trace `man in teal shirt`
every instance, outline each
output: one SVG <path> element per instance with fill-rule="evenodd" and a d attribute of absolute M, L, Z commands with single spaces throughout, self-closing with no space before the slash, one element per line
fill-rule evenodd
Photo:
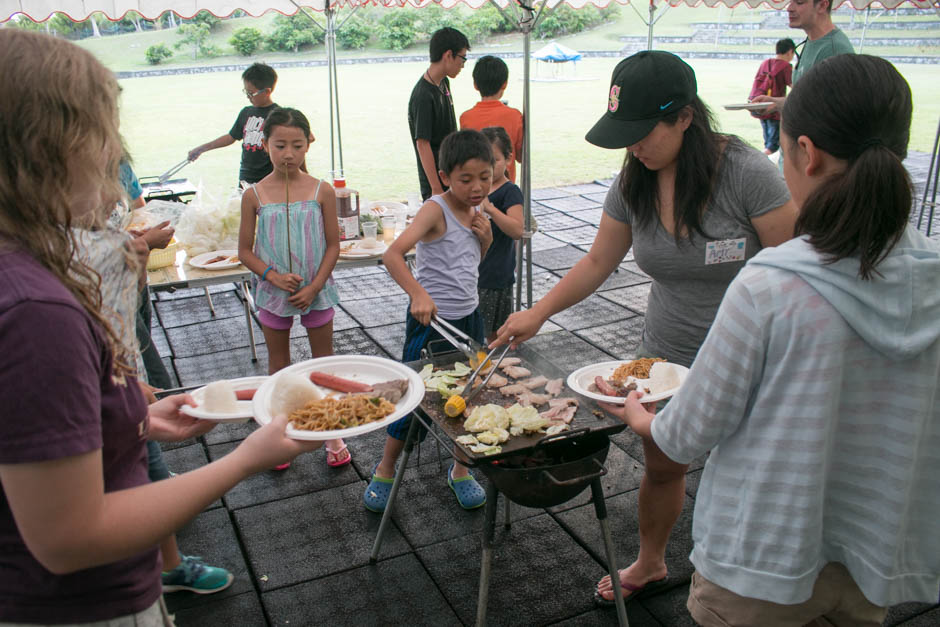
<path fill-rule="evenodd" d="M 793 74 L 794 86 L 802 76 L 817 63 L 829 57 L 841 54 L 854 54 L 854 49 L 846 34 L 834 25 L 831 18 L 831 8 L 832 0 L 791 0 L 788 6 L 789 27 L 800 28 L 806 32 L 807 38 L 803 43 L 803 49 Z M 754 98 L 753 102 L 772 102 L 773 106 L 761 112 L 770 113 L 782 110 L 785 97 L 773 97 L 761 95 Z"/>
<path fill-rule="evenodd" d="M 792 82 L 795 87 L 799 79 L 816 64 L 829 57 L 844 54 L 854 54 L 854 49 L 846 34 L 834 25 L 831 18 L 831 5 L 833 0 L 791 0 L 787 8 L 790 27 L 805 30 L 807 37 L 802 44 L 803 50 L 799 56 L 796 68 L 793 73 Z M 761 95 L 754 97 L 753 102 L 772 102 L 773 106 L 761 111 L 766 114 L 782 111 L 786 96 L 776 97 Z M 783 172 L 783 146 L 781 143 L 778 166 Z"/>

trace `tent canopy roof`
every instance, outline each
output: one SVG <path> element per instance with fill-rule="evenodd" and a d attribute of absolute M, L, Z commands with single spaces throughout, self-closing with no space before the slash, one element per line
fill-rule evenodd
<path fill-rule="evenodd" d="M 295 14 L 300 6 L 323 12 L 327 1 L 333 9 L 365 5 L 392 7 L 408 5 L 418 7 L 436 3 L 447 9 L 462 4 L 475 9 L 493 0 L 296 0 L 296 4 L 290 0 L 0 0 L 0 22 L 8 20 L 16 14 L 25 14 L 35 21 L 44 21 L 58 11 L 77 21 L 83 20 L 93 13 L 100 12 L 113 21 L 120 19 L 129 11 L 135 11 L 148 19 L 154 19 L 166 11 L 171 11 L 184 18 L 189 18 L 204 9 L 219 17 L 229 16 L 238 9 L 252 16 L 259 16 L 268 11 L 273 10 L 288 15 Z M 762 7 L 783 9 L 790 0 L 664 0 L 670 5 L 738 6 L 742 4 L 752 8 Z M 933 8 L 937 0 L 844 0 L 842 4 L 849 4 L 858 10 L 870 5 L 893 8 L 905 3 L 920 8 Z M 614 1 L 628 5 L 631 0 L 547 0 L 549 8 L 564 3 L 576 9 L 590 4 L 604 8 Z M 635 0 L 634 5 L 645 9 L 648 5 L 647 0 Z M 497 5 L 504 7 L 515 0 L 495 0 Z M 648 0 L 659 5 L 663 0 Z"/>

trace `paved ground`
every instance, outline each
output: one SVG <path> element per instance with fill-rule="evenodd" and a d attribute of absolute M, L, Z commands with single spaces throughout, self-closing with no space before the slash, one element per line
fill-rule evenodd
<path fill-rule="evenodd" d="M 437 448 L 429 441 L 409 469 L 379 563 L 370 566 L 368 558 L 380 517 L 365 511 L 360 500 L 369 474 L 380 453 L 385 431 L 349 441 L 355 462 L 341 470 L 327 468 L 322 450 L 302 457 L 285 473 L 266 472 L 248 479 L 219 500 L 178 533 L 181 549 L 228 568 L 237 576 L 231 588 L 214 596 L 174 593 L 167 598 L 179 626 L 232 625 L 466 625 L 474 622 L 483 513 L 460 511 L 444 479 L 448 462 L 439 463 Z M 542 511 L 514 506 L 512 528 L 508 532 L 499 527 L 490 590 L 490 625 L 615 625 L 614 612 L 593 607 L 591 594 L 595 581 L 604 575 L 602 542 L 588 492 L 560 507 Z M 251 363 L 241 301 L 231 285 L 212 289 L 217 314 L 213 319 L 200 289 L 158 294 L 153 338 L 176 380 L 185 387 L 223 378 L 266 373 L 266 355 L 259 328 L 259 362 Z M 614 275 L 589 299 L 554 318 L 530 344 L 570 370 L 599 360 L 631 357 L 640 337 L 650 281 L 628 257 Z M 608 181 L 533 192 L 533 209 L 541 231 L 534 239 L 534 297 L 543 295 L 584 255 L 595 234 Z M 336 273 L 343 300 L 335 320 L 334 352 L 398 357 L 402 344 L 406 298 L 380 267 Z M 685 604 L 692 567 L 688 560 L 692 510 L 702 466 L 699 460 L 688 471 L 685 507 L 670 540 L 667 561 L 674 587 L 657 596 L 628 605 L 632 626 L 692 626 Z M 614 436 L 604 486 L 620 564 L 627 565 L 637 552 L 636 494 L 643 469 L 640 442 L 630 432 Z M 225 455 L 254 428 L 249 425 L 222 425 L 202 439 L 165 447 L 168 464 L 179 473 Z M 923 626 L 940 624 L 940 606 L 907 604 L 892 608 L 885 625 Z M 305 335 L 296 327 L 292 347 L 294 361 L 310 358 Z M 914 154 L 908 168 L 923 182 L 930 156 Z"/>

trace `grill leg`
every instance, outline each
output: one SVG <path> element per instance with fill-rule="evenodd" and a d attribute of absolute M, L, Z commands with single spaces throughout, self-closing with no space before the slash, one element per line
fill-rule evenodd
<path fill-rule="evenodd" d="M 391 519 L 394 504 L 416 437 L 418 421 L 417 416 L 412 416 L 411 423 L 406 437 L 403 455 L 398 466 L 390 493 L 388 502 L 384 511 L 374 543 L 370 559 L 370 563 L 375 563 L 378 558 L 384 533 Z"/>
<path fill-rule="evenodd" d="M 614 597 L 619 627 L 628 627 L 629 623 L 627 618 L 623 596 L 619 593 L 619 575 L 613 542 L 607 518 L 607 510 L 600 479 L 598 476 L 591 482 L 592 499 L 595 508 L 596 516 L 601 527 L 605 548 L 609 574 L 615 590 Z"/>
<path fill-rule="evenodd" d="M 503 501 L 505 510 L 504 527 L 508 531 L 511 527 L 511 501 L 504 494 Z"/>
<path fill-rule="evenodd" d="M 486 623 L 486 618 L 488 598 L 488 590 L 492 558 L 492 553 L 498 495 L 494 482 L 488 481 L 486 485 L 486 498 L 484 526 L 483 531 L 481 565 L 476 622 L 476 627 L 484 627 Z M 508 498 L 504 498 L 508 507 Z"/>
<path fill-rule="evenodd" d="M 436 447 L 437 451 L 437 455 L 439 466 L 439 472 L 444 472 L 442 450 L 440 441 L 435 438 Z"/>

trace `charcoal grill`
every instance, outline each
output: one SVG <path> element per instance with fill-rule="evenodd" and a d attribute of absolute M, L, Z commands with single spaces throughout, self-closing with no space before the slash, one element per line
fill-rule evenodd
<path fill-rule="evenodd" d="M 371 562 L 377 561 L 384 533 L 391 518 L 395 499 L 416 440 L 419 420 L 444 447 L 456 446 L 461 450 L 463 465 L 479 469 L 487 478 L 480 577 L 476 625 L 485 625 L 498 496 L 501 492 L 505 500 L 505 528 L 510 529 L 510 503 L 541 508 L 559 505 L 575 497 L 590 486 L 593 503 L 604 541 L 609 572 L 614 581 L 618 578 L 614 549 L 607 519 L 606 505 L 600 480 L 607 472 L 604 465 L 610 445 L 609 436 L 622 431 L 626 425 L 597 408 L 593 401 L 580 396 L 580 404 L 568 431 L 553 435 L 527 434 L 512 437 L 502 444 L 500 453 L 489 456 L 472 452 L 468 447 L 457 443 L 457 438 L 468 433 L 463 428 L 464 417 L 448 418 L 443 409 L 445 401 L 438 392 L 427 391 L 423 400 L 414 413 L 385 511 L 373 546 Z M 523 360 L 521 365 L 529 369 L 533 376 L 543 375 L 549 378 L 564 378 L 565 374 L 535 350 L 523 345 L 510 354 Z M 463 361 L 463 355 L 457 352 L 449 352 L 406 364 L 419 372 L 427 363 L 437 367 L 448 367 L 456 361 Z M 501 396 L 497 389 L 486 388 L 475 399 L 473 405 L 492 403 L 506 405 L 511 399 Z M 614 595 L 619 624 L 625 627 L 628 623 L 622 596 Z M 575 395 L 566 386 L 562 396 Z M 438 427 L 445 437 L 438 435 L 433 427 Z"/>
<path fill-rule="evenodd" d="M 197 192 L 197 188 L 186 178 L 169 179 L 162 183 L 159 176 L 150 176 L 148 177 L 140 177 L 139 181 L 142 189 L 145 201 L 160 200 L 189 203 L 195 196 Z"/>

